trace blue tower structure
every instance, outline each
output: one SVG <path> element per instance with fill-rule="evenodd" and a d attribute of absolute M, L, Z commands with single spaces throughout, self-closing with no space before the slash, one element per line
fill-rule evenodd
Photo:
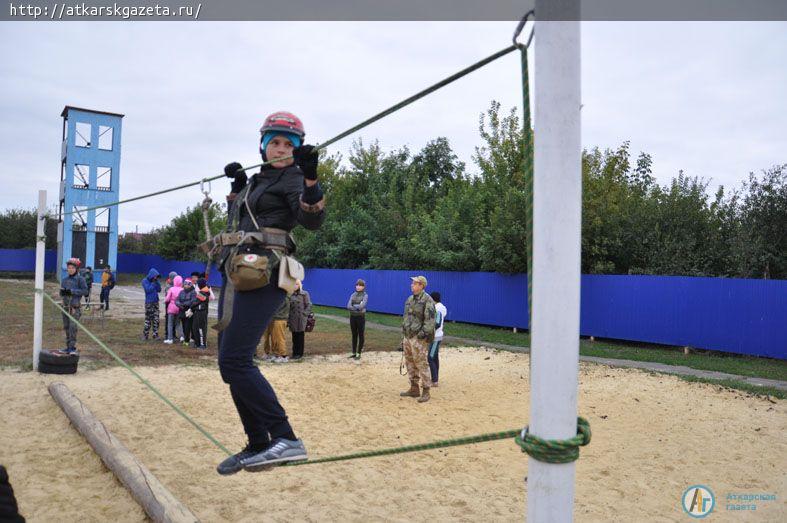
<path fill-rule="evenodd" d="M 63 121 L 63 136 L 61 156 L 61 172 L 58 233 L 58 275 L 61 279 L 65 273 L 65 262 L 72 257 L 79 258 L 85 266 L 100 270 L 110 265 L 113 271 L 117 270 L 118 219 L 117 206 L 91 210 L 84 209 L 114 202 L 119 200 L 119 178 L 122 114 L 90 110 L 66 105 L 61 114 Z"/>

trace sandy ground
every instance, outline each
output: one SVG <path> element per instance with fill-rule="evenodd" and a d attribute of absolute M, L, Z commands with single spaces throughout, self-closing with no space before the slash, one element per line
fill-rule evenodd
<path fill-rule="evenodd" d="M 115 368 L 62 377 L 0 372 L 0 461 L 8 466 L 23 514 L 31 521 L 141 521 L 145 515 L 70 424 L 46 391 L 48 381 L 63 380 L 107 426 L 203 521 L 521 521 L 525 512 L 527 459 L 510 440 L 425 452 L 220 477 L 213 469 L 223 455 L 123 369 Z M 593 442 L 582 450 L 577 467 L 575 516 L 577 521 L 689 521 L 678 500 L 689 485 L 704 484 L 713 489 L 718 503 L 709 521 L 786 521 L 787 403 L 669 377 L 588 364 L 581 367 L 580 412 L 592 422 Z M 302 363 L 263 367 L 313 457 L 413 443 L 520 427 L 528 418 L 528 356 L 481 349 L 446 349 L 442 358 L 441 385 L 427 405 L 397 396 L 407 382 L 398 373 L 400 353 L 371 353 L 359 365 L 338 356 L 312 358 Z M 243 445 L 243 434 L 227 390 L 214 367 L 161 367 L 140 369 L 145 376 L 233 450 Z M 725 507 L 727 493 L 776 494 L 777 501 L 759 502 L 755 512 L 729 512 Z"/>

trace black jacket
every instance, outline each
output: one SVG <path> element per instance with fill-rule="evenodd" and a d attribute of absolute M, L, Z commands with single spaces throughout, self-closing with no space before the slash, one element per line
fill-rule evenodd
<path fill-rule="evenodd" d="M 181 292 L 176 299 L 175 303 L 179 308 L 181 312 L 185 312 L 185 311 L 193 306 L 196 299 L 196 289 L 192 287 L 188 292 L 185 288 Z"/>
<path fill-rule="evenodd" d="M 291 231 L 298 223 L 310 230 L 318 229 L 325 220 L 325 209 L 318 212 L 308 212 L 301 207 L 301 198 L 306 190 L 319 200 L 322 196 L 319 184 L 307 190 L 304 185 L 304 176 L 298 166 L 294 165 L 281 169 L 265 168 L 251 177 L 248 198 L 249 206 L 253 211 L 259 227 L 271 227 Z M 255 227 L 242 200 L 237 198 L 232 205 L 237 205 L 239 213 L 239 231 L 256 232 Z"/>

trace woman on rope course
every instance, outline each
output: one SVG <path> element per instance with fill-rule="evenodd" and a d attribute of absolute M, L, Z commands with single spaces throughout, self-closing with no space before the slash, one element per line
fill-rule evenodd
<path fill-rule="evenodd" d="M 209 243 L 221 252 L 219 263 L 223 282 L 219 305 L 219 367 L 222 378 L 228 385 L 249 442 L 244 449 L 220 463 L 217 468 L 218 474 L 229 475 L 244 469 L 253 473 L 279 464 L 307 459 L 306 447 L 296 436 L 272 387 L 254 364 L 253 356 L 263 333 L 274 314 L 294 288 L 294 280 L 302 278 L 303 267 L 290 255 L 296 249 L 289 233 L 299 223 L 307 229 L 319 229 L 325 218 L 325 201 L 317 177 L 318 154 L 311 145 L 303 145 L 305 134 L 301 120 L 289 112 L 276 112 L 266 118 L 261 129 L 260 151 L 263 161 L 282 159 L 262 166 L 260 171 L 248 178 L 241 165 L 233 161 L 225 167 L 225 175 L 233 180 L 228 198 L 228 232 L 217 236 Z"/>

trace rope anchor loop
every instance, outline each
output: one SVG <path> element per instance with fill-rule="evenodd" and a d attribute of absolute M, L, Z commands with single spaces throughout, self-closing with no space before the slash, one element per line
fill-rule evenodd
<path fill-rule="evenodd" d="M 534 18 L 534 10 L 529 10 L 520 21 L 516 28 L 512 38 L 513 45 L 521 49 L 529 47 L 533 37 L 534 29 L 531 33 L 526 44 L 522 44 L 518 42 L 518 38 L 527 22 L 530 18 Z"/>
<path fill-rule="evenodd" d="M 591 431 L 589 422 L 584 417 L 577 417 L 577 435 L 569 439 L 563 440 L 545 440 L 529 433 L 529 427 L 525 427 L 515 441 L 525 453 L 537 460 L 548 463 L 569 463 L 575 461 L 579 458 L 579 447 L 587 445 L 591 442 Z"/>

